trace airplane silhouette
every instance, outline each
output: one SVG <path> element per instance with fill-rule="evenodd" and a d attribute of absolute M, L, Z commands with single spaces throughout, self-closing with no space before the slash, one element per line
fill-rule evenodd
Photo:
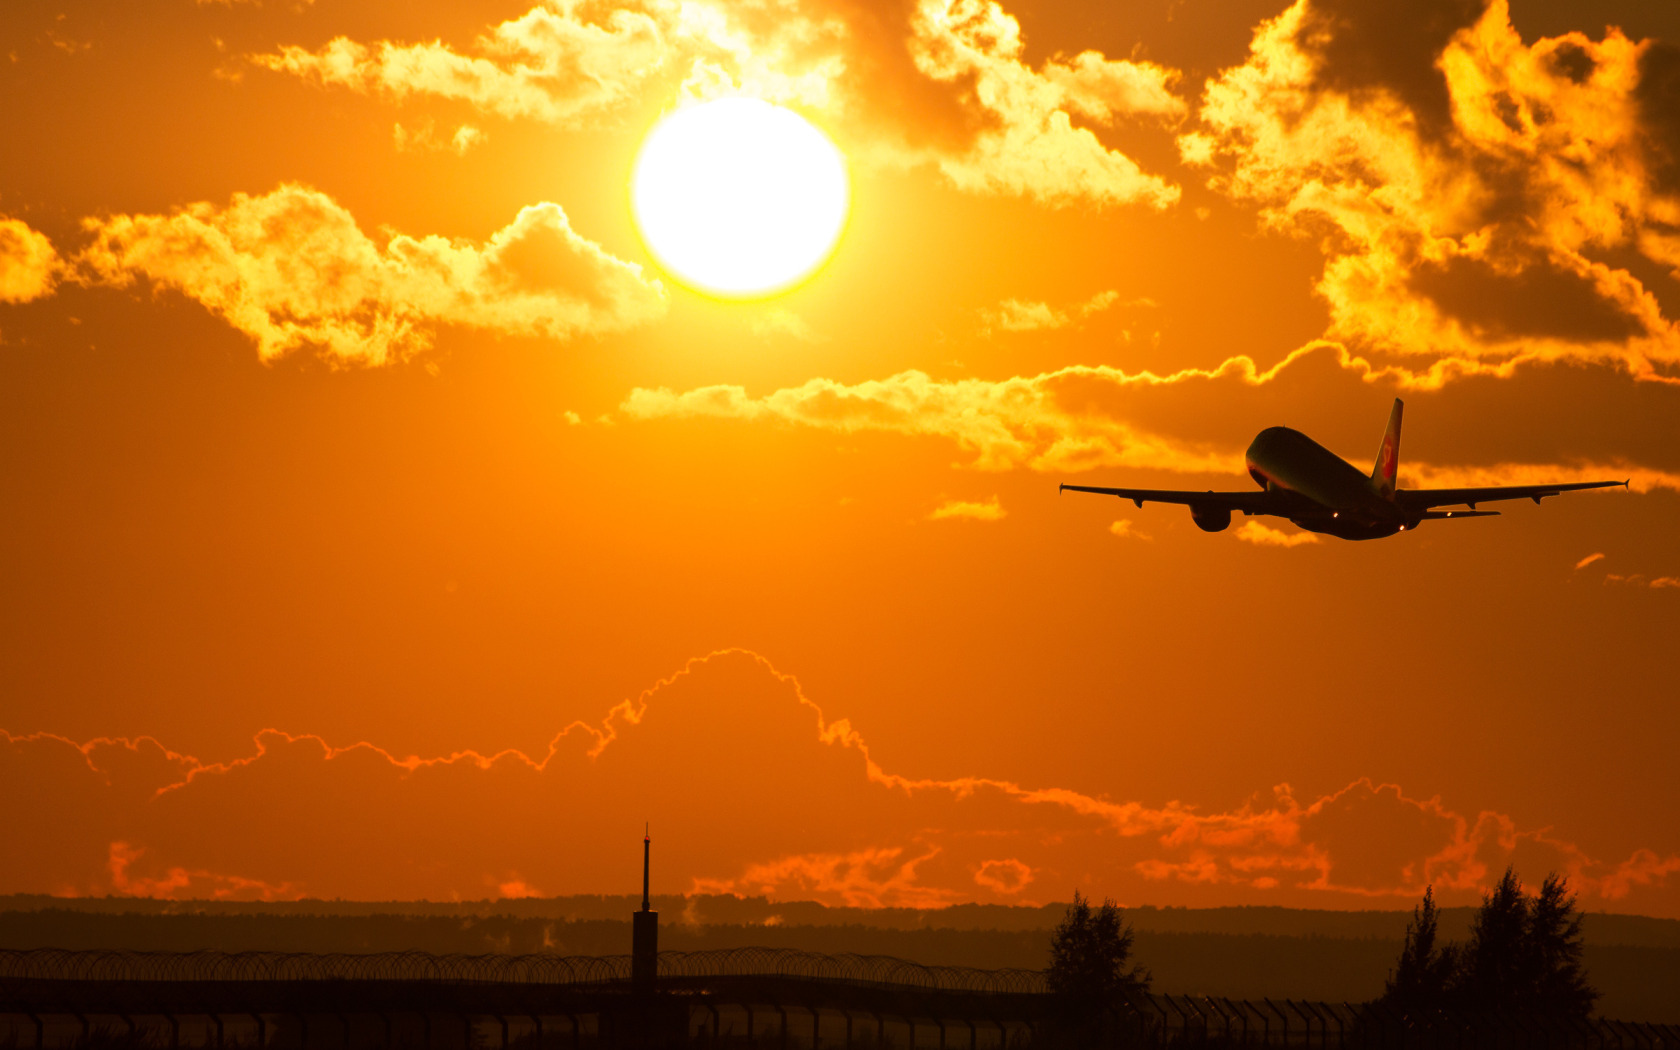
<path fill-rule="evenodd" d="M 1477 503 L 1528 497 L 1538 504 L 1542 498 L 1567 491 L 1629 485 L 1629 480 L 1470 488 L 1396 489 L 1396 481 L 1403 402 L 1397 397 L 1370 477 L 1300 432 L 1286 427 L 1271 427 L 1260 432 L 1246 451 L 1247 472 L 1262 489 L 1258 492 L 1204 492 L 1097 487 L 1062 484 L 1058 489 L 1112 495 L 1133 501 L 1140 509 L 1145 501 L 1188 505 L 1195 525 L 1208 533 L 1227 529 L 1234 513 L 1284 516 L 1303 529 L 1351 540 L 1377 539 L 1415 528 L 1423 520 L 1497 516 L 1499 512 L 1476 510 Z M 1470 509 L 1441 511 L 1432 508 L 1458 505 Z"/>

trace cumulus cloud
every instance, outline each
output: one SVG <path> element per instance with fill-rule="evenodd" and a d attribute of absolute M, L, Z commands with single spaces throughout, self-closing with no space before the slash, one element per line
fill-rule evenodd
<path fill-rule="evenodd" d="M 980 312 L 983 330 L 988 334 L 995 330 L 1010 332 L 1023 332 L 1066 328 L 1109 308 L 1118 300 L 1118 292 L 1106 289 L 1086 300 L 1062 308 L 1054 307 L 1045 302 L 1008 298 L 994 307 L 983 308 Z"/>
<path fill-rule="evenodd" d="M 636 265 L 619 260 L 575 232 L 560 207 L 547 203 L 524 207 L 514 221 L 483 242 L 394 235 L 382 246 L 362 232 L 349 212 L 324 193 L 299 185 L 285 185 L 265 195 L 236 194 L 226 208 L 199 202 L 166 215 L 120 215 L 84 220 L 94 242 L 75 258 L 88 280 L 124 287 L 143 277 L 159 288 L 173 288 L 194 299 L 255 341 L 264 360 L 311 347 L 335 362 L 378 365 L 427 348 L 437 325 L 453 324 L 562 339 L 620 329 L 658 317 L 665 307 L 665 291 Z"/>
<path fill-rule="evenodd" d="M 636 0 L 616 6 L 551 0 L 494 27 L 467 50 L 444 44 L 361 43 L 342 36 L 314 51 L 292 45 L 253 60 L 271 70 L 398 100 L 419 96 L 459 101 L 505 119 L 536 119 L 571 128 L 613 120 L 649 97 L 692 101 L 739 93 L 805 108 L 833 125 L 860 156 L 887 164 L 931 164 L 964 190 L 1025 196 L 1057 205 L 1078 202 L 1166 207 L 1178 199 L 1179 189 L 1102 142 L 1090 128 L 1133 119 L 1172 123 L 1183 119 L 1188 106 L 1172 92 L 1178 74 L 1152 63 L 1109 59 L 1094 51 L 1054 57 L 1035 68 L 1025 62 L 1019 23 L 993 0 L 930 0 L 897 8 L 861 7 L 848 0 L 778 0 L 756 5 Z"/>
<path fill-rule="evenodd" d="M 1180 138 L 1184 160 L 1213 168 L 1211 186 L 1233 197 L 1258 203 L 1267 226 L 1320 239 L 1327 259 L 1318 290 L 1331 307 L 1331 336 L 1411 358 L 1453 363 L 1446 374 L 1502 370 L 1521 360 L 1614 361 L 1642 379 L 1672 379 L 1680 356 L 1680 332 L 1639 277 L 1608 260 L 1610 251 L 1631 249 L 1672 270 L 1680 261 L 1680 189 L 1658 177 L 1672 132 L 1648 104 L 1659 45 L 1633 42 L 1612 28 L 1597 42 L 1577 32 L 1525 44 L 1510 22 L 1507 0 L 1428 0 L 1417 9 L 1334 0 L 1301 0 L 1257 30 L 1249 60 L 1207 83 L 1199 128 Z"/>
<path fill-rule="evenodd" d="M 530 118 L 572 126 L 635 98 L 644 83 L 672 59 L 670 12 L 613 8 L 598 20 L 588 18 L 577 0 L 558 0 L 494 27 L 478 41 L 477 54 L 463 55 L 440 42 L 400 45 L 387 41 L 370 46 L 339 36 L 314 52 L 293 45 L 254 59 L 260 65 L 323 83 L 401 99 L 410 95 L 427 95 L 467 102 L 486 112 L 509 118 Z"/>
<path fill-rule="evenodd" d="M 984 501 L 946 500 L 928 514 L 929 520 L 946 520 L 959 519 L 992 522 L 1002 520 L 1007 514 L 995 495 Z"/>
<path fill-rule="evenodd" d="M 741 386 L 719 385 L 678 392 L 665 388 L 632 390 L 620 409 L 635 419 L 709 417 L 798 424 L 843 432 L 882 431 L 947 438 L 976 455 L 975 465 L 985 469 L 1007 469 L 1021 465 L 1047 470 L 1113 465 L 1221 472 L 1240 471 L 1240 456 L 1189 447 L 1147 433 L 1102 413 L 1089 396 L 1104 387 L 1172 381 L 1149 373 L 1130 374 L 1105 366 L 1074 366 L 1051 373 L 999 381 L 973 379 L 937 380 L 918 370 L 852 385 L 822 378 L 754 398 Z"/>
<path fill-rule="evenodd" d="M 1268 526 L 1258 521 L 1250 520 L 1237 529 L 1234 534 L 1235 538 L 1244 542 L 1262 546 L 1292 547 L 1320 542 L 1318 535 L 1306 531 L 1289 532 Z"/>
<path fill-rule="evenodd" d="M 820 378 L 753 398 L 741 385 L 716 385 L 679 392 L 665 388 L 632 390 L 619 408 L 633 419 L 705 417 L 797 425 L 846 433 L 873 431 L 949 440 L 974 455 L 973 466 L 991 471 L 1025 467 L 1038 471 L 1063 472 L 1113 467 L 1246 477 L 1242 448 L 1164 437 L 1128 420 L 1127 395 L 1185 384 L 1232 384 L 1248 388 L 1269 383 L 1293 365 L 1321 352 L 1334 356 L 1340 368 L 1372 378 L 1388 375 L 1335 344 L 1317 344 L 1294 352 L 1270 369 L 1262 370 L 1248 356 L 1236 356 L 1211 369 L 1190 368 L 1165 375 L 1105 366 L 1072 366 L 1045 373 L 999 380 L 969 379 L 940 380 L 918 371 L 852 384 Z M 1680 489 L 1680 474 L 1623 463 L 1505 463 L 1471 466 L 1405 461 L 1401 467 L 1403 488 L 1546 483 L 1631 477 L 1635 490 Z"/>
<path fill-rule="evenodd" d="M 736 650 L 700 657 L 594 720 L 562 728 L 543 753 L 461 751 L 429 757 L 404 756 L 365 742 L 336 747 L 317 736 L 263 730 L 249 754 L 221 761 L 194 759 L 146 738 L 77 742 L 48 734 L 0 735 L 0 788 L 10 797 L 53 797 L 55 806 L 0 809 L 0 826 L 15 860 L 0 877 L 0 890 L 250 897 L 313 895 L 379 899 L 534 892 L 611 892 L 622 888 L 621 833 L 654 808 L 682 840 L 666 877 L 697 892 L 753 894 L 870 906 L 1023 900 L 1030 887 L 1102 883 L 1115 893 L 1181 903 L 1216 885 L 1223 899 L 1311 906 L 1404 905 L 1431 883 L 1445 900 L 1471 902 L 1513 856 L 1566 874 L 1587 901 L 1633 899 L 1646 911 L 1676 912 L 1671 893 L 1680 858 L 1637 847 L 1623 861 L 1598 861 L 1549 830 L 1529 830 L 1491 809 L 1472 815 L 1363 777 L 1327 794 L 1306 798 L 1285 783 L 1232 809 L 1202 809 L 1181 801 L 1153 804 L 988 777 L 925 778 L 882 767 L 858 728 L 812 702 L 798 681 L 755 653 Z"/>
<path fill-rule="evenodd" d="M 1183 115 L 1186 106 L 1169 90 L 1177 74 L 1153 64 L 1106 60 L 1099 52 L 1085 52 L 1066 62 L 1053 59 L 1035 71 L 1022 60 L 1024 46 L 1018 22 L 993 0 L 920 0 L 912 17 L 911 49 L 919 71 L 939 82 L 969 84 L 976 104 L 992 119 L 966 153 L 938 156 L 940 168 L 959 188 L 1031 196 L 1055 205 L 1087 200 L 1105 204 L 1137 202 L 1163 209 L 1179 200 L 1180 190 L 1160 177 L 1147 174 L 1126 154 L 1106 148 L 1090 129 L 1073 124 L 1075 114 L 1105 125 L 1121 114 L 1142 114 L 1173 119 Z"/>
<path fill-rule="evenodd" d="M 0 303 L 20 303 L 47 296 L 53 292 L 62 270 L 62 262 L 48 237 L 19 220 L 0 216 Z"/>

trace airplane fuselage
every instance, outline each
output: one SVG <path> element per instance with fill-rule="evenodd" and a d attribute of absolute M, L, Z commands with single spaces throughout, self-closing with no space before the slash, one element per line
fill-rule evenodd
<path fill-rule="evenodd" d="M 1245 453 L 1248 473 L 1262 489 L 1280 494 L 1279 512 L 1303 529 L 1350 539 L 1371 539 L 1389 536 L 1410 526 L 1403 509 L 1392 500 L 1381 495 L 1363 472 L 1299 431 L 1279 426 L 1260 431 Z"/>

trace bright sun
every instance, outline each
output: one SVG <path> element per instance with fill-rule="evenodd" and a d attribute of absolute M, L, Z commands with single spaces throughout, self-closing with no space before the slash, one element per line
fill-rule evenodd
<path fill-rule="evenodd" d="M 755 98 L 728 98 L 687 107 L 665 117 L 649 134 L 636 161 L 631 190 L 633 211 L 644 241 L 662 266 L 680 281 L 712 294 L 734 298 L 762 297 L 786 288 L 810 274 L 829 256 L 844 226 L 849 203 L 849 187 L 843 155 L 823 133 L 798 114 Z"/>

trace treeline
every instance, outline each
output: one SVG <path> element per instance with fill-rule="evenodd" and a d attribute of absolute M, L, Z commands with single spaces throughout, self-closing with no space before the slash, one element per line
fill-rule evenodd
<path fill-rule="evenodd" d="M 588 895 L 451 902 L 304 900 L 271 902 L 177 901 L 115 896 L 66 898 L 38 895 L 0 895 L 0 914 L 41 911 L 101 914 L 332 917 L 392 916 L 473 920 L 495 917 L 562 921 L 623 920 L 640 906 L 640 896 Z M 840 926 L 903 930 L 931 929 L 1028 931 L 1047 935 L 1063 917 L 1065 903 L 1036 906 L 966 904 L 927 909 L 830 907 L 814 902 L 780 902 L 761 897 L 722 895 L 654 896 L 653 907 L 662 912 L 662 924 L 813 927 Z M 1407 911 L 1339 911 L 1260 906 L 1189 908 L 1144 906 L 1126 907 L 1127 924 L 1140 933 L 1196 933 L 1402 940 L 1410 917 Z M 1680 948 L 1680 920 L 1596 913 L 1583 916 L 1585 942 L 1591 944 Z M 1467 937 L 1476 907 L 1437 908 L 1441 936 L 1456 939 Z"/>

